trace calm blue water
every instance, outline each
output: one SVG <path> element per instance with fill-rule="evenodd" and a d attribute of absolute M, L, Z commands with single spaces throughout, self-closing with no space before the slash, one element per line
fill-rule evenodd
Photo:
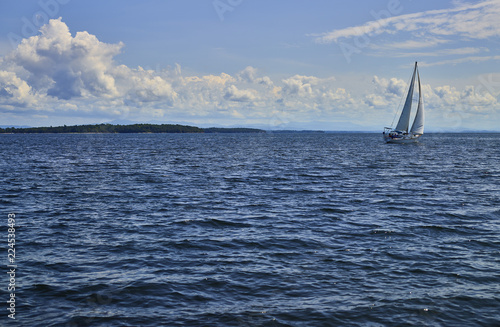
<path fill-rule="evenodd" d="M 448 326 L 500 326 L 500 134 L 430 134 L 414 145 L 384 145 L 379 134 L 208 134 L 121 134 L 117 135 L 0 135 L 0 207 L 5 234 L 8 212 L 17 214 L 16 326 Z M 0 325 L 13 325 L 4 303 Z M 4 273 L 1 297 L 6 301 L 8 276 Z M 7 260 L 6 240 L 4 236 L 4 268 Z"/>

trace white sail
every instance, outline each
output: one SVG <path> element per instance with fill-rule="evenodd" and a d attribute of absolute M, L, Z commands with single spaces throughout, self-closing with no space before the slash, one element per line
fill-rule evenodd
<path fill-rule="evenodd" d="M 419 100 L 416 115 L 411 129 L 411 133 L 414 134 L 418 134 L 422 135 L 424 132 L 424 109 L 423 98 L 421 88 L 420 77 L 418 71 L 417 72 L 418 80 Z"/>
<path fill-rule="evenodd" d="M 408 91 L 407 97 L 396 128 L 389 127 L 385 127 L 383 133 L 383 138 L 386 143 L 413 143 L 418 141 L 424 132 L 424 104 L 421 83 L 419 72 L 416 61 Z M 419 99 L 417 108 L 410 132 L 409 129 L 410 117 L 411 113 L 414 90 L 417 79 L 418 81 L 418 85 Z"/>
<path fill-rule="evenodd" d="M 409 126 L 411 109 L 412 103 L 414 84 L 417 67 L 417 63 L 415 63 L 415 66 L 408 93 L 400 118 L 397 125 L 395 129 L 399 131 L 406 132 L 408 132 Z"/>

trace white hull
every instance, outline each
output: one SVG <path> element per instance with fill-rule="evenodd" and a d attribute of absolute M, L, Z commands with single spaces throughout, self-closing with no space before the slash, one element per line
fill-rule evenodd
<path fill-rule="evenodd" d="M 417 143 L 421 135 L 408 135 L 403 137 L 397 138 L 392 138 L 385 134 L 384 135 L 384 141 L 387 143 L 402 144 L 411 143 Z"/>

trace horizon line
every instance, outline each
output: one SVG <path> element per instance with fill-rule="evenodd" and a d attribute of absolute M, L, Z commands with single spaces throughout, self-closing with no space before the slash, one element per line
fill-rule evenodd
<path fill-rule="evenodd" d="M 248 129 L 259 130 L 265 132 L 278 132 L 282 133 L 287 132 L 307 132 L 316 133 L 320 132 L 325 133 L 378 133 L 380 132 L 374 129 L 364 130 L 338 130 L 316 129 L 312 129 L 308 128 L 304 129 L 296 128 L 272 129 L 268 129 L 257 127 L 246 126 L 230 127 L 218 127 L 214 126 L 210 127 L 201 127 L 194 125 L 190 125 L 175 123 L 129 123 L 125 124 L 109 123 L 94 123 L 92 124 L 87 124 L 67 125 L 65 124 L 57 126 L 41 126 L 5 125 L 0 125 L 0 129 L 8 129 L 12 128 L 17 129 L 46 128 L 53 128 L 53 129 L 65 127 L 69 128 L 72 127 L 107 125 L 116 126 L 130 126 L 139 125 L 160 126 L 164 125 L 197 128 L 202 130 L 215 129 L 227 130 Z M 466 133 L 500 133 L 498 130 L 487 130 L 465 129 L 460 130 L 452 130 L 448 131 L 438 130 L 431 130 L 425 134 Z M 83 134 L 86 132 L 60 132 L 58 134 Z M 41 134 L 39 133 L 25 133 L 28 134 Z M 13 134 L 11 133 L 0 133 L 3 134 Z M 105 135 L 110 133 L 101 133 Z"/>

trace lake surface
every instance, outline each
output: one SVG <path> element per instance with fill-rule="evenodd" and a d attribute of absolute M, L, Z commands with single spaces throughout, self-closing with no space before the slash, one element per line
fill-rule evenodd
<path fill-rule="evenodd" d="M 16 214 L 16 323 L 7 318 L 8 276 L 5 272 L 0 285 L 4 306 L 0 325 L 39 326 L 461 326 L 499 326 L 500 320 L 500 134 L 428 134 L 416 145 L 385 145 L 380 134 L 268 134 L 144 134 L 0 135 L 0 205 L 5 235 L 8 213 Z M 4 272 L 7 264 L 7 240 L 4 236 Z"/>

